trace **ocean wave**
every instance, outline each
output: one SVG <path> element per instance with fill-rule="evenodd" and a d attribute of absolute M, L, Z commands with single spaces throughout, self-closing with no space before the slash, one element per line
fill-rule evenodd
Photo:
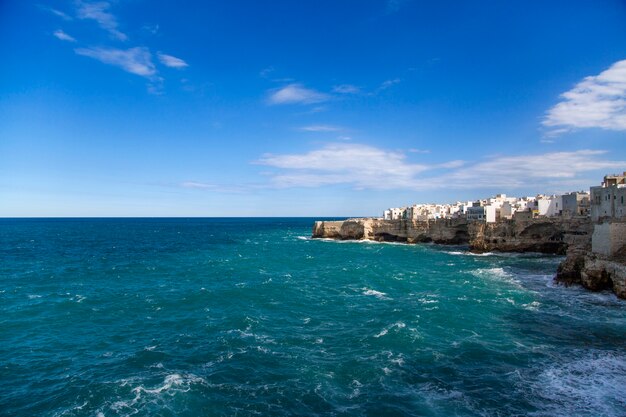
<path fill-rule="evenodd" d="M 361 289 L 363 295 L 374 296 L 379 299 L 389 300 L 386 293 L 367 288 L 368 287 L 364 287 Z"/>
<path fill-rule="evenodd" d="M 472 271 L 471 270 L 471 274 L 479 278 L 486 278 L 491 280 L 495 280 L 506 283 L 511 284 L 517 287 L 521 287 L 520 281 L 514 277 L 511 273 L 507 272 L 504 268 L 500 267 L 493 267 L 491 268 L 479 268 Z"/>
<path fill-rule="evenodd" d="M 128 415 L 132 415 L 145 412 L 149 414 L 155 411 L 169 408 L 169 404 L 173 397 L 181 393 L 186 393 L 198 386 L 209 386 L 206 380 L 193 374 L 185 373 L 181 374 L 177 373 L 173 373 L 165 376 L 162 382 L 153 386 L 145 385 L 141 384 L 132 388 L 129 393 L 134 397 L 129 399 L 117 399 L 99 410 L 95 415 L 108 415 L 107 410 L 117 414 Z M 127 387 L 137 381 L 133 380 L 124 380 L 119 381 L 120 388 Z"/>
<path fill-rule="evenodd" d="M 386 335 L 391 330 L 395 328 L 399 330 L 405 328 L 406 324 L 403 322 L 396 322 L 386 327 L 377 334 L 373 336 L 376 338 L 379 338 Z"/>
<path fill-rule="evenodd" d="M 537 416 L 569 416 L 576 415 L 603 416 L 622 415 L 626 409 L 626 396 L 623 391 L 626 386 L 626 356 L 598 351 L 584 354 L 580 357 L 568 362 L 553 365 L 544 370 L 533 383 L 533 390 L 540 396 L 540 402 L 537 406 L 541 411 L 531 414 Z"/>
<path fill-rule="evenodd" d="M 442 252 L 450 255 L 459 256 L 482 257 L 514 258 L 536 258 L 553 257 L 555 256 L 538 252 L 488 252 L 478 253 L 467 251 L 452 250 L 450 251 L 446 250 Z"/>

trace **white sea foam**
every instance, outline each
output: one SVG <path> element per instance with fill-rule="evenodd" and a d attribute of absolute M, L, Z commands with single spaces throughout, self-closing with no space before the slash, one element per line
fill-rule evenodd
<path fill-rule="evenodd" d="M 31 299 L 37 299 L 43 297 L 40 295 L 35 294 L 32 294 L 28 295 L 28 298 Z"/>
<path fill-rule="evenodd" d="M 520 282 L 512 276 L 514 275 L 507 272 L 501 267 L 496 267 L 492 268 L 480 268 L 470 272 L 480 278 L 485 278 L 499 281 L 508 283 L 520 287 Z"/>
<path fill-rule="evenodd" d="M 533 384 L 534 388 L 540 395 L 539 411 L 533 414 L 542 416 L 553 415 L 565 416 L 582 415 L 622 415 L 626 409 L 626 396 L 623 391 L 626 386 L 626 359 L 624 355 L 602 352 L 592 352 L 568 362 L 551 366 L 544 370 Z"/>
<path fill-rule="evenodd" d="M 496 254 L 492 252 L 479 253 L 475 253 L 468 251 L 444 251 L 448 254 L 458 256 L 466 256 L 483 257 L 492 256 Z"/>
<path fill-rule="evenodd" d="M 386 327 L 373 337 L 378 338 L 384 336 L 391 330 L 395 328 L 399 330 L 400 329 L 406 328 L 406 324 L 402 322 L 396 322 Z"/>
<path fill-rule="evenodd" d="M 364 287 L 362 290 L 363 295 L 374 296 L 379 299 L 389 299 L 386 293 L 378 291 Z"/>
<path fill-rule="evenodd" d="M 541 303 L 537 301 L 532 301 L 531 303 L 523 304 L 524 309 L 531 311 L 537 311 L 541 305 Z"/>
<path fill-rule="evenodd" d="M 426 304 L 424 305 L 431 304 L 435 304 L 440 302 L 436 299 L 430 298 L 423 297 L 425 298 L 419 298 L 418 301 L 422 304 Z"/>

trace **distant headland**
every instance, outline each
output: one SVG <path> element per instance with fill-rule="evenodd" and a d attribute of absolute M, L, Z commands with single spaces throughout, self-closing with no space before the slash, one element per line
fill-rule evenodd
<path fill-rule="evenodd" d="M 581 191 L 558 195 L 516 198 L 500 194 L 488 199 L 450 204 L 417 204 L 407 207 L 386 209 L 381 218 L 356 218 L 343 221 L 316 221 L 313 228 L 312 238 L 326 238 L 342 240 L 364 240 L 421 243 L 431 242 L 441 244 L 468 245 L 472 252 L 535 252 L 566 255 L 555 276 L 556 281 L 567 284 L 579 284 L 591 290 L 611 289 L 618 297 L 626 299 L 626 171 L 621 174 L 605 176 L 601 185 L 590 188 L 589 192 Z"/>

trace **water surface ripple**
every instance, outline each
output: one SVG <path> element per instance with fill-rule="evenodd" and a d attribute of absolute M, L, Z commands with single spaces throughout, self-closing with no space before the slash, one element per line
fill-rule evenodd
<path fill-rule="evenodd" d="M 308 240 L 313 219 L 99 219 L 11 220 L 0 221 L 0 415 L 13 416 L 292 416 L 511 416 L 626 416 L 626 303 L 607 293 L 594 293 L 553 285 L 552 276 L 561 258 L 532 255 L 471 255 L 461 248 L 426 245 L 404 245 Z"/>

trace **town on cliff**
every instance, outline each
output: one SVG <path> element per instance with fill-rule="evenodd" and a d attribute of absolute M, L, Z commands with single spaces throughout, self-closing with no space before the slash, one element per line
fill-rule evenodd
<path fill-rule="evenodd" d="M 580 284 L 591 290 L 611 290 L 621 298 L 626 298 L 626 171 L 617 175 L 606 175 L 601 185 L 590 188 L 589 192 L 576 192 L 560 195 L 514 198 L 501 194 L 493 198 L 471 202 L 448 204 L 416 204 L 412 206 L 385 210 L 382 218 L 364 218 L 341 221 L 316 221 L 313 229 L 313 237 L 346 240 L 368 240 L 413 243 L 427 242 L 468 245 L 471 252 L 535 252 L 566 255 L 555 276 L 557 281 L 567 284 Z"/>

